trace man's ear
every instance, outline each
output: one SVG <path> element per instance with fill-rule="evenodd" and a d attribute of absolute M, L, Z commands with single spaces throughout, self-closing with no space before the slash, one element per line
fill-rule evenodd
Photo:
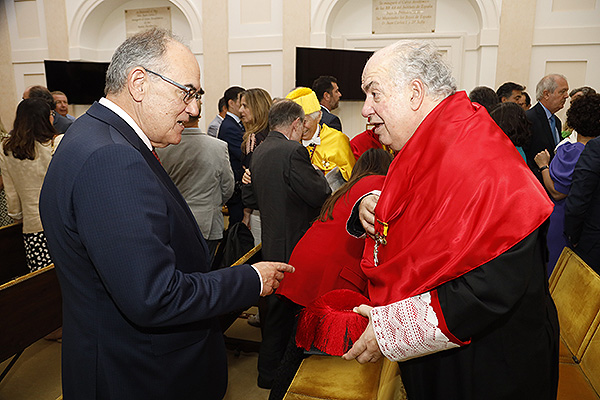
<path fill-rule="evenodd" d="M 543 98 L 547 99 L 549 97 L 550 93 L 550 91 L 546 90 L 544 90 L 543 93 L 542 99 Z"/>
<path fill-rule="evenodd" d="M 300 133 L 299 138 L 300 141 L 302 138 L 302 133 L 304 129 L 304 120 L 298 118 L 292 122 L 291 129 L 291 134 L 292 136 L 294 132 L 298 132 Z"/>
<path fill-rule="evenodd" d="M 411 81 L 409 86 L 410 94 L 410 106 L 413 111 L 415 111 L 419 109 L 423 103 L 426 88 L 422 81 L 418 80 L 419 79 L 415 79 Z"/>
<path fill-rule="evenodd" d="M 141 102 L 147 94 L 148 86 L 147 88 L 149 76 L 142 67 L 135 67 L 128 73 L 127 78 L 127 87 L 130 94 L 133 99 L 137 102 Z"/>

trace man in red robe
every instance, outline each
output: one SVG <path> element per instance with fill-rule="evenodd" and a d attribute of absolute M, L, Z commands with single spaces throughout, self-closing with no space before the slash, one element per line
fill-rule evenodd
<path fill-rule="evenodd" d="M 361 337 L 343 358 L 373 363 L 384 356 L 399 363 L 409 399 L 550 399 L 556 397 L 558 373 L 558 324 L 556 310 L 549 294 L 544 265 L 544 243 L 538 229 L 552 212 L 552 204 L 515 149 L 481 106 L 471 103 L 464 92 L 458 92 L 450 70 L 433 44 L 415 41 L 397 43 L 377 52 L 365 66 L 361 83 L 367 96 L 362 111 L 383 144 L 397 152 L 380 193 L 366 196 L 354 207 L 367 238 L 361 266 L 369 281 L 369 296 L 375 307 L 361 306 L 354 310 L 369 318 L 369 324 Z"/>

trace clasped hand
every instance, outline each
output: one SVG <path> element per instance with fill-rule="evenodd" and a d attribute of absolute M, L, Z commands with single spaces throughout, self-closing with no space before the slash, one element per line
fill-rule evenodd
<path fill-rule="evenodd" d="M 369 322 L 365 330 L 358 340 L 354 344 L 350 350 L 342 356 L 343 359 L 348 360 L 356 359 L 359 363 L 376 362 L 380 360 L 383 356 L 377 342 L 372 324 L 370 313 L 373 307 L 364 304 L 354 308 L 354 312 L 369 318 Z"/>
<path fill-rule="evenodd" d="M 374 224 L 375 220 L 375 208 L 378 202 L 379 196 L 375 194 L 371 194 L 364 197 L 361 201 L 359 205 L 359 219 L 366 233 L 372 237 L 376 236 L 375 235 L 375 228 Z"/>

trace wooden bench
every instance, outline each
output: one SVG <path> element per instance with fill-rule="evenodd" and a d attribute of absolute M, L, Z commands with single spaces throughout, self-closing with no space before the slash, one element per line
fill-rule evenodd
<path fill-rule="evenodd" d="M 557 308 L 560 326 L 559 376 L 558 399 L 576 399 L 580 400 L 595 399 L 600 399 L 600 276 L 569 248 L 565 248 L 562 253 L 550 278 L 550 291 Z"/>
<path fill-rule="evenodd" d="M 32 344 L 62 326 L 62 299 L 59 285 L 53 265 L 51 265 L 6 283 L 0 286 L 0 314 L 2 318 L 2 329 L 0 329 L 0 362 L 12 357 L 14 357 L 0 376 L 0 382 L 14 364 L 23 351 Z"/>
<path fill-rule="evenodd" d="M 0 228 L 0 254 L 2 254 L 2 261 L 0 268 L 0 315 L 2 319 L 0 333 L 0 363 L 12 357 L 12 359 L 0 375 L 0 381 L 4 378 L 26 348 L 55 330 L 62 325 L 62 300 L 59 286 L 53 264 L 30 274 L 27 266 L 22 231 L 22 223 L 5 226 Z"/>
<path fill-rule="evenodd" d="M 25 275 L 30 272 L 27 267 L 23 237 L 22 232 L 22 223 L 0 227 L 0 252 L 2 259 L 0 266 L 0 284 L 7 282 L 21 276 Z"/>

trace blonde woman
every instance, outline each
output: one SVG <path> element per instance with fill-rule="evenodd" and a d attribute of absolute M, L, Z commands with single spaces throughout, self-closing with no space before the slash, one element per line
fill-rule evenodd
<path fill-rule="evenodd" d="M 259 88 L 253 88 L 244 91 L 240 95 L 240 116 L 245 128 L 245 132 L 242 143 L 242 164 L 245 170 L 249 170 L 251 157 L 254 150 L 266 137 L 269 133 L 268 120 L 268 113 L 273 102 L 271 97 L 266 90 Z M 255 239 L 255 246 L 260 242 L 260 220 L 258 211 L 248 208 L 244 208 L 244 214 L 242 222 L 250 228 Z"/>

